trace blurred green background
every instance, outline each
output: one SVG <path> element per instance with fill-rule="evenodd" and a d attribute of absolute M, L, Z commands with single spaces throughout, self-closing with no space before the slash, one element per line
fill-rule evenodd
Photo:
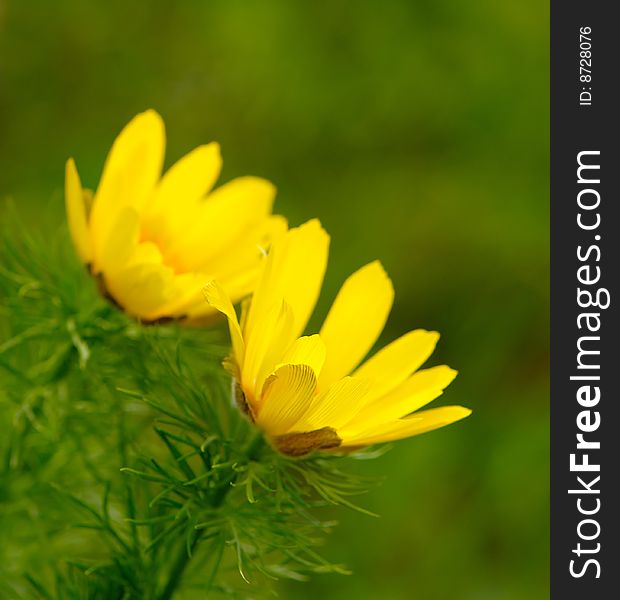
<path fill-rule="evenodd" d="M 514 600 L 548 598 L 548 5 L 531 0 L 518 3 L 418 0 L 313 3 L 261 1 L 32 1 L 0 0 L 0 197 L 12 197 L 34 227 L 62 218 L 63 161 L 74 155 L 86 186 L 94 187 L 113 137 L 135 113 L 153 106 L 165 117 L 168 135 L 168 165 L 199 143 L 220 141 L 225 162 L 222 181 L 247 173 L 267 177 L 279 187 L 276 209 L 296 224 L 317 215 L 333 237 L 330 264 L 316 324 L 320 321 L 341 282 L 352 271 L 374 258 L 381 259 L 393 279 L 398 296 L 382 342 L 415 327 L 435 328 L 444 334 L 432 364 L 447 363 L 461 371 L 459 377 L 438 403 L 463 404 L 475 410 L 468 420 L 443 430 L 399 443 L 384 458 L 364 464 L 364 472 L 386 476 L 386 481 L 362 501 L 379 519 L 339 510 L 340 525 L 323 550 L 327 556 L 352 568 L 354 576 L 316 576 L 311 583 L 280 586 L 282 598 L 338 600 L 351 597 L 388 600 Z"/>

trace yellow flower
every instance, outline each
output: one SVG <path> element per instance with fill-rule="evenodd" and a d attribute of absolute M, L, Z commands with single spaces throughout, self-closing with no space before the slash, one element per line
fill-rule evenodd
<path fill-rule="evenodd" d="M 169 317 L 195 320 L 217 313 L 203 301 L 202 289 L 207 281 L 218 279 L 233 299 L 237 300 L 251 292 L 256 282 L 263 256 L 261 250 L 272 238 L 287 230 L 283 217 L 270 215 L 276 188 L 268 181 L 253 177 L 241 177 L 211 191 L 219 175 L 222 163 L 218 144 L 212 143 L 195 148 L 161 176 L 165 146 L 164 122 L 155 111 L 150 110 L 136 116 L 117 137 L 107 158 L 96 194 L 83 190 L 73 159 L 68 160 L 66 167 L 65 196 L 69 227 L 79 257 L 100 280 L 107 294 L 128 313 L 146 321 Z"/>
<path fill-rule="evenodd" d="M 276 448 L 285 454 L 301 455 L 316 449 L 351 448 L 389 441 L 426 432 L 466 417 L 471 411 L 458 405 L 415 412 L 439 396 L 457 373 L 445 365 L 419 370 L 432 353 L 439 337 L 437 333 L 419 329 L 408 333 L 388 345 L 358 367 L 381 333 L 393 302 L 393 286 L 379 262 L 373 262 L 360 269 L 346 280 L 335 300 L 319 334 L 300 337 L 315 306 L 323 280 L 328 254 L 329 237 L 318 221 L 313 220 L 288 232 L 273 243 L 252 299 L 244 303 L 240 324 L 230 299 L 218 282 L 211 281 L 205 290 L 208 302 L 227 316 L 233 348 L 232 367 L 238 384 L 239 400 L 251 419 L 268 434 Z"/>

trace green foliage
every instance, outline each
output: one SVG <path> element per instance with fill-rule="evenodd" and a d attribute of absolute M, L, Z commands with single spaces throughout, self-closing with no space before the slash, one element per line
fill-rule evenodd
<path fill-rule="evenodd" d="M 255 597 L 269 591 L 267 582 L 283 578 L 304 580 L 310 572 L 347 573 L 345 567 L 325 561 L 316 549 L 334 523 L 317 517 L 329 505 L 355 506 L 350 497 L 365 491 L 371 482 L 342 470 L 346 463 L 369 455 L 346 457 L 320 455 L 294 460 L 278 454 L 231 402 L 231 380 L 220 364 L 228 351 L 218 331 L 195 330 L 174 325 L 143 326 L 131 320 L 99 296 L 96 284 L 74 257 L 65 234 L 46 240 L 30 238 L 13 215 L 5 219 L 0 240 L 0 425 L 2 429 L 0 477 L 0 597 L 60 600 L 109 598 L 167 600 L 182 588 L 183 598 L 204 597 L 206 591 L 228 597 Z"/>

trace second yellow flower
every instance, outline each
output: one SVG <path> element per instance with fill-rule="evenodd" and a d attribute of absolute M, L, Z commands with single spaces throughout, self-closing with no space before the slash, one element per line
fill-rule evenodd
<path fill-rule="evenodd" d="M 170 317 L 196 321 L 217 312 L 204 301 L 201 290 L 207 281 L 217 278 L 234 300 L 239 300 L 253 290 L 264 248 L 277 236 L 286 230 L 286 221 L 281 217 L 270 214 L 276 189 L 269 181 L 254 177 L 237 178 L 212 191 L 221 169 L 222 162 L 218 144 L 214 143 L 198 147 L 177 162 L 162 176 L 165 145 L 164 122 L 155 111 L 150 110 L 136 116 L 118 136 L 108 156 L 96 194 L 83 189 L 73 159 L 68 160 L 66 167 L 65 198 L 71 235 L 80 258 L 101 281 L 107 294 L 128 313 L 147 322 Z"/>

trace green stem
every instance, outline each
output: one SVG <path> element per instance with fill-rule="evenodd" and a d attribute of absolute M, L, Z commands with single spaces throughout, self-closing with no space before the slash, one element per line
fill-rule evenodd
<path fill-rule="evenodd" d="M 264 442 L 264 434 L 259 428 L 255 427 L 253 433 L 249 438 L 243 452 L 248 461 L 256 460 L 258 457 L 258 453 L 262 446 Z"/>
<path fill-rule="evenodd" d="M 160 600 L 170 600 L 172 597 L 181 579 L 195 548 L 202 534 L 202 530 L 196 531 L 194 539 L 191 544 L 189 553 L 184 543 L 182 545 L 172 568 L 170 577 L 159 599 Z"/>
<path fill-rule="evenodd" d="M 188 551 L 184 544 L 182 545 L 170 572 L 170 578 L 158 600 L 170 600 L 179 584 L 187 566 L 202 535 L 204 529 L 200 529 L 196 531 L 194 538 Z M 256 428 L 245 447 L 243 453 L 247 458 L 248 461 L 257 459 L 258 452 L 263 444 L 265 438 L 263 433 L 260 429 Z M 211 502 L 212 508 L 217 508 L 222 505 L 236 477 L 235 473 L 232 478 L 226 482 L 223 486 L 218 489 Z"/>
<path fill-rule="evenodd" d="M 175 592 L 180 582 L 191 557 L 201 537 L 204 530 L 197 530 L 189 551 L 183 543 L 173 565 L 169 579 L 162 593 L 159 597 L 159 600 L 170 600 Z M 264 441 L 264 435 L 257 427 L 245 446 L 243 453 L 249 460 L 255 460 L 260 449 Z M 236 477 L 236 474 L 233 475 L 217 492 L 213 498 L 211 504 L 213 508 L 217 508 L 221 505 L 232 486 L 231 485 Z"/>

